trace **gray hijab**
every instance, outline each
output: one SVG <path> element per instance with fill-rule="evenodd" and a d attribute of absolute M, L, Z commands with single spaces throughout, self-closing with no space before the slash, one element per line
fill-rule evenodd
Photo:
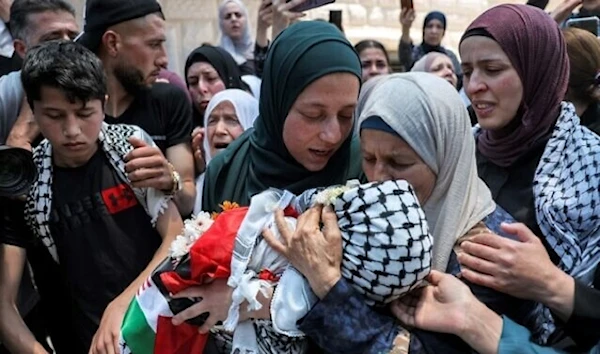
<path fill-rule="evenodd" d="M 389 75 L 379 80 L 364 102 L 358 115 L 359 126 L 368 118 L 378 116 L 396 132 L 417 153 L 436 175 L 436 184 L 430 197 L 423 207 L 434 240 L 433 255 L 433 268 L 442 271 L 446 270 L 450 254 L 457 240 L 495 210 L 496 206 L 485 183 L 478 177 L 475 156 L 475 144 L 467 111 L 458 93 L 442 79 L 433 75 L 424 73 L 403 73 Z"/>

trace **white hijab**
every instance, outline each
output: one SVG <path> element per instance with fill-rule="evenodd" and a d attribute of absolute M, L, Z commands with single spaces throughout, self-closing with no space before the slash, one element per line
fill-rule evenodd
<path fill-rule="evenodd" d="M 436 175 L 436 184 L 430 197 L 423 206 L 434 240 L 433 255 L 433 268 L 442 271 L 446 270 L 449 257 L 457 239 L 464 235 L 479 222 L 494 211 L 496 206 L 486 185 L 478 176 L 475 155 L 476 148 L 467 111 L 457 91 L 446 81 L 434 75 L 423 73 L 390 74 L 379 81 L 367 98 L 359 115 L 359 126 L 367 119 L 375 116 L 379 117 L 393 129 L 423 160 Z"/>
<path fill-rule="evenodd" d="M 208 128 L 208 122 L 211 112 L 221 103 L 228 100 L 233 106 L 237 117 L 244 131 L 252 127 L 255 119 L 257 118 L 259 113 L 258 108 L 258 101 L 250 94 L 245 91 L 238 89 L 227 89 L 216 94 L 210 101 L 205 111 L 204 118 L 204 127 Z M 196 214 L 201 211 L 202 197 L 203 193 L 204 174 L 201 174 L 196 181 L 196 201 L 193 213 Z M 204 133 L 203 147 L 207 166 L 214 156 L 211 155 L 208 137 L 208 130 Z"/>
<path fill-rule="evenodd" d="M 242 64 L 249 60 L 253 59 L 254 47 L 254 42 L 251 35 L 250 20 L 248 16 L 248 11 L 246 5 L 240 0 L 224 0 L 219 7 L 219 26 L 221 33 L 221 37 L 219 46 L 221 47 L 231 54 L 238 65 Z M 235 41 L 225 34 L 223 24 L 225 13 L 225 6 L 229 3 L 234 3 L 239 6 L 246 20 L 245 23 L 244 32 L 241 39 L 237 41 Z"/>

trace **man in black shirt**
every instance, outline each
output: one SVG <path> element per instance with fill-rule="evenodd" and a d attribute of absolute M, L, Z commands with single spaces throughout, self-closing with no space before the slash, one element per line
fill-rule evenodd
<path fill-rule="evenodd" d="M 195 200 L 194 161 L 191 149 L 192 117 L 191 107 L 186 93 L 174 85 L 163 83 L 155 83 L 161 69 L 165 68 L 168 62 L 164 45 L 165 39 L 165 22 L 160 6 L 156 0 L 87 0 L 84 31 L 76 40 L 97 54 L 102 61 L 107 74 L 108 100 L 106 104 L 106 122 L 110 124 L 121 123 L 137 125 L 144 130 L 154 139 L 160 150 L 140 146 L 131 156 L 134 160 L 129 162 L 127 169 L 134 186 L 145 187 L 152 187 L 175 194 L 174 199 L 182 215 L 187 216 L 191 213 Z"/>
<path fill-rule="evenodd" d="M 171 242 L 184 226 L 171 196 L 154 188 L 136 187 L 127 177 L 126 159 L 135 146 L 156 147 L 151 138 L 139 127 L 123 124 L 105 125 L 103 108 L 106 92 L 106 81 L 100 60 L 85 48 L 70 41 L 52 41 L 30 50 L 26 57 L 22 72 L 22 82 L 37 123 L 45 139 L 34 151 L 34 160 L 39 174 L 29 193 L 24 213 L 32 238 L 13 241 L 0 247 L 0 334 L 11 352 L 45 352 L 23 323 L 14 305 L 14 294 L 18 286 L 25 259 L 24 246 L 32 242 L 43 248 L 45 257 L 51 257 L 58 270 L 57 278 L 45 280 L 66 289 L 66 296 L 59 305 L 66 311 L 56 316 L 72 330 L 69 353 L 89 353 L 99 354 L 119 352 L 118 341 L 122 319 L 135 293 L 160 262 L 166 258 Z"/>

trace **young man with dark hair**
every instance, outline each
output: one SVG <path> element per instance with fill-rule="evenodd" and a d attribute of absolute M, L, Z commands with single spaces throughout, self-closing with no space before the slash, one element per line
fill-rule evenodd
<path fill-rule="evenodd" d="M 104 107 L 106 96 L 106 80 L 101 62 L 94 54 L 76 43 L 65 41 L 51 41 L 28 51 L 22 71 L 22 83 L 37 124 L 45 139 L 33 152 L 39 176 L 29 192 L 24 215 L 36 242 L 43 244 L 63 275 L 56 283 L 66 284 L 72 304 L 65 321 L 72 330 L 71 353 L 119 353 L 118 340 L 121 322 L 131 299 L 156 266 L 167 256 L 170 244 L 184 226 L 171 196 L 151 187 L 136 187 L 128 177 L 126 162 L 138 146 L 153 148 L 157 145 L 140 127 L 122 124 L 108 125 L 104 122 Z M 14 306 L 16 288 L 24 262 L 26 239 L 22 245 L 1 245 L 0 286 L 0 334 L 9 349 L 16 353 L 31 352 L 31 348 L 41 349 L 24 325 Z"/>
<path fill-rule="evenodd" d="M 80 31 L 75 18 L 75 11 L 68 1 L 62 0 L 15 0 L 10 7 L 10 27 L 14 42 L 15 53 L 22 59 L 29 48 L 42 42 L 54 39 L 74 39 Z M 38 133 L 37 129 L 30 130 L 31 112 L 23 102 L 24 94 L 21 84 L 20 71 L 16 71 L 0 78 L 0 144 L 7 144 L 19 146 L 28 145 Z"/>
<path fill-rule="evenodd" d="M 106 122 L 110 124 L 122 123 L 136 125 L 145 130 L 155 141 L 161 151 L 141 148 L 134 153 L 135 160 L 128 163 L 127 169 L 134 186 L 150 186 L 172 194 L 181 214 L 186 216 L 191 213 L 195 200 L 194 161 L 191 149 L 192 117 L 191 107 L 186 93 L 179 88 L 170 84 L 156 82 L 161 70 L 167 66 L 168 61 L 164 44 L 166 37 L 165 31 L 166 23 L 160 6 L 156 0 L 87 0 L 84 30 L 76 41 L 96 53 L 102 61 L 106 71 L 108 83 L 108 99 L 106 105 Z"/>

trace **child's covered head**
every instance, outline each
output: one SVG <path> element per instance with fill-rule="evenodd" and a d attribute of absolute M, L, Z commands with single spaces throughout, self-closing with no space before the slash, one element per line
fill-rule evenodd
<path fill-rule="evenodd" d="M 405 180 L 389 181 L 329 188 L 317 194 L 314 199 L 316 203 L 332 205 L 337 216 L 343 242 L 342 276 L 364 295 L 370 305 L 384 305 L 400 297 L 421 284 L 431 270 L 433 240 L 429 233 L 428 225 L 413 188 Z"/>
<path fill-rule="evenodd" d="M 43 135 L 52 144 L 54 161 L 59 165 L 74 166 L 87 162 L 96 150 L 98 137 L 104 117 L 103 107 L 106 97 L 106 79 L 101 62 L 97 56 L 82 46 L 73 42 L 60 40 L 47 42 L 33 48 L 26 54 L 21 74 L 21 78 L 28 102 Z"/>

